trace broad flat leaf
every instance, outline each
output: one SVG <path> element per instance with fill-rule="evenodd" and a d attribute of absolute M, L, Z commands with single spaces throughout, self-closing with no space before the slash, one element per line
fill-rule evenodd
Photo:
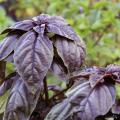
<path fill-rule="evenodd" d="M 47 28 L 47 32 L 53 33 L 57 35 L 59 35 L 63 37 L 65 37 L 71 40 L 75 41 L 79 41 L 80 39 L 74 31 L 70 25 L 62 25 L 58 23 L 50 23 L 52 24 L 48 24 L 46 30 Z"/>
<path fill-rule="evenodd" d="M 67 99 L 63 100 L 64 101 L 60 103 L 54 107 L 52 109 L 48 114 L 45 120 L 65 120 L 70 116 L 74 115 L 74 113 L 76 113 L 78 118 L 82 120 L 95 120 L 95 118 L 99 115 L 105 115 L 110 109 L 114 103 L 115 101 L 115 89 L 113 85 L 107 85 L 107 86 L 103 84 L 99 86 L 97 86 L 93 89 L 88 82 L 85 83 L 81 84 L 75 87 L 72 88 L 74 89 L 71 89 L 66 93 Z"/>
<path fill-rule="evenodd" d="M 4 115 L 3 120 L 29 120 L 32 113 L 36 106 L 39 96 L 40 92 L 41 92 L 40 90 L 35 93 L 36 94 L 31 94 L 31 90 L 30 92 L 28 88 L 27 90 L 27 87 L 24 81 L 19 77 L 17 77 L 15 81 L 13 83 L 10 93 L 10 95 L 7 102 L 6 109 Z"/>
<path fill-rule="evenodd" d="M 57 36 L 54 41 L 55 42 L 54 44 L 57 50 L 58 54 L 61 58 L 63 61 L 65 65 L 68 69 L 70 73 L 76 71 L 80 70 L 80 68 L 82 65 L 84 61 L 85 57 L 85 48 L 82 47 L 84 47 L 83 44 L 79 45 L 79 44 L 76 43 L 78 42 L 68 41 L 69 40 L 63 37 Z"/>
<path fill-rule="evenodd" d="M 4 112 L 5 112 L 5 110 L 8 98 L 9 94 L 9 91 L 7 91 L 4 95 L 0 96 L 0 114 Z"/>
<path fill-rule="evenodd" d="M 51 41 L 47 38 L 49 37 L 44 36 L 40 36 L 40 34 L 37 38 L 35 32 L 29 31 L 31 32 L 28 32 L 22 36 L 21 37 L 19 40 L 18 45 L 16 48 L 14 55 L 14 58 L 15 64 L 17 68 L 18 72 L 21 76 L 26 82 L 27 85 L 30 86 L 31 92 L 35 93 L 37 89 L 41 87 L 42 83 L 42 81 L 44 78 L 47 72 L 51 65 L 53 58 L 53 47 Z"/>
<path fill-rule="evenodd" d="M 13 31 L 11 30 L 16 30 L 29 31 L 34 25 L 32 20 L 25 20 L 23 21 L 17 22 L 12 26 L 5 30 L 0 34 L 3 34 L 9 32 Z"/>
<path fill-rule="evenodd" d="M 81 112 L 78 113 L 78 116 L 83 120 L 94 120 L 97 116 L 101 115 L 105 115 L 110 109 L 114 103 L 115 101 L 115 90 L 114 86 L 110 85 L 106 86 L 107 85 L 101 85 L 103 86 L 99 86 L 97 87 L 96 85 L 96 87 L 87 98 L 82 101 L 80 105 L 81 105 Z M 85 111 L 84 113 L 82 110 L 82 109 Z"/>
<path fill-rule="evenodd" d="M 0 61 L 0 84 L 4 81 L 5 77 L 6 62 L 4 61 Z"/>
<path fill-rule="evenodd" d="M 19 34 L 10 33 L 0 44 L 0 60 L 2 60 L 6 58 L 14 49 L 18 38 L 19 38 Z"/>

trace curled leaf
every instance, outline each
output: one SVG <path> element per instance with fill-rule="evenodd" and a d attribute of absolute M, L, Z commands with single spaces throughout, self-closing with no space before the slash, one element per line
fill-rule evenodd
<path fill-rule="evenodd" d="M 65 65 L 68 69 L 69 72 L 71 73 L 75 71 L 79 71 L 81 66 L 82 66 L 83 63 L 85 58 L 85 50 L 84 46 L 81 46 L 84 44 L 79 45 L 81 44 L 78 44 L 78 42 L 68 41 L 70 40 L 63 38 L 65 37 L 61 37 L 57 36 L 54 40 L 54 44 L 58 53 L 59 57 L 60 56 L 63 61 Z"/>

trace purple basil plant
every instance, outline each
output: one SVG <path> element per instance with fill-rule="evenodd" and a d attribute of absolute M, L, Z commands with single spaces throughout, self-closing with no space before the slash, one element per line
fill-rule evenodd
<path fill-rule="evenodd" d="M 9 90 L 10 92 L 3 117 L 3 120 L 94 120 L 100 116 L 104 116 L 110 112 L 114 114 L 120 113 L 119 105 L 117 107 L 116 96 L 115 85 L 120 83 L 120 65 L 108 65 L 106 68 L 102 67 L 98 67 L 82 68 L 85 59 L 86 51 L 85 45 L 81 38 L 76 34 L 72 28 L 62 17 L 56 16 L 51 16 L 44 14 L 42 14 L 29 20 L 17 22 L 12 26 L 2 32 L 1 34 L 6 34 L 5 38 L 0 44 L 0 96 L 4 95 L 5 92 Z M 56 85 L 49 85 L 47 81 L 47 76 L 48 72 L 50 72 L 57 76 L 66 83 L 66 89 L 61 89 L 61 87 Z M 15 67 L 15 71 L 7 76 L 5 73 L 6 67 L 7 62 L 11 62 Z M 53 91 L 54 93 L 52 97 L 49 97 L 49 91 Z"/>

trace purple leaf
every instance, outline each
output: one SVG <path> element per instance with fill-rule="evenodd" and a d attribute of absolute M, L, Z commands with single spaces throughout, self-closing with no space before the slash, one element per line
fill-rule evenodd
<path fill-rule="evenodd" d="M 69 100 L 73 98 L 71 97 L 75 95 L 76 92 L 78 95 L 78 91 L 81 95 L 80 91 L 81 92 L 82 90 L 82 97 L 84 93 L 84 97 L 85 96 L 89 94 L 90 85 L 89 87 L 89 82 L 86 83 L 82 83 L 84 84 L 79 85 L 76 87 L 74 88 L 76 89 L 71 90 L 65 94 L 69 97 L 68 98 L 64 100 L 60 103 L 53 107 L 46 117 L 45 120 L 64 120 L 68 117 L 67 116 L 71 115 L 72 112 L 74 108 L 73 109 L 74 105 L 72 103 L 71 105 L 71 100 Z M 74 101 L 78 101 L 76 100 L 78 99 L 74 100 Z M 80 98 L 83 99 L 83 97 Z"/>
<path fill-rule="evenodd" d="M 93 90 L 91 92 L 88 97 L 84 99 L 80 104 L 81 108 L 80 106 L 81 111 L 78 114 L 79 117 L 83 120 L 94 120 L 97 116 L 101 115 L 105 115 L 110 109 L 114 103 L 115 101 L 115 90 L 114 86 L 110 85 L 106 86 L 107 85 L 103 85 L 99 86 L 95 86 L 97 87 Z"/>
<path fill-rule="evenodd" d="M 79 41 L 80 39 L 73 29 L 72 28 L 62 17 L 58 16 L 53 16 L 49 18 L 47 28 L 46 26 L 47 32 L 56 34 L 57 35 L 61 35 L 59 36 L 65 37 L 71 40 Z"/>
<path fill-rule="evenodd" d="M 63 37 L 61 37 L 57 36 L 54 40 L 54 44 L 58 53 L 58 54 L 61 58 L 63 61 L 65 65 L 68 69 L 70 73 L 74 72 L 75 71 L 79 71 L 81 66 L 82 66 L 83 63 L 85 58 L 85 47 L 84 47 L 82 42 L 77 43 L 79 42 L 68 41 L 68 39 L 66 39 Z"/>
<path fill-rule="evenodd" d="M 57 34 L 55 35 L 60 35 L 61 36 L 69 39 L 70 40 L 75 41 L 79 41 L 80 39 L 74 31 L 70 25 L 62 25 L 58 23 L 50 23 L 52 24 L 48 24 L 46 30 L 47 28 L 47 32 Z"/>
<path fill-rule="evenodd" d="M 22 78 L 16 78 L 16 79 L 13 84 L 12 87 L 9 98 L 8 99 L 7 105 L 6 106 L 6 110 L 4 114 L 4 118 L 2 119 L 7 120 L 27 120 L 29 119 L 32 112 L 35 107 L 36 103 L 36 99 L 32 96 L 32 98 L 30 93 L 29 95 L 29 92 L 26 87 L 24 83 L 21 79 Z"/>
<path fill-rule="evenodd" d="M 102 84 L 98 86 L 97 85 L 94 89 L 90 86 L 89 82 L 86 82 L 82 84 L 78 84 L 78 86 L 72 88 L 66 93 L 67 99 L 63 100 L 64 101 L 60 103 L 54 107 L 52 109 L 48 114 L 45 120 L 64 120 L 76 113 L 78 118 L 82 120 L 95 120 L 96 117 L 100 115 L 105 115 L 110 109 L 114 103 L 115 101 L 115 89 L 113 85 L 106 85 Z"/>
<path fill-rule="evenodd" d="M 10 33 L 0 44 L 0 60 L 2 60 L 6 58 L 14 49 L 16 45 L 17 39 L 18 39 L 20 35 L 18 34 Z"/>
<path fill-rule="evenodd" d="M 40 36 L 40 34 L 37 38 L 36 35 L 34 32 L 30 31 L 31 32 L 28 32 L 22 36 L 21 37 L 19 40 L 18 46 L 16 50 L 15 49 L 14 58 L 15 64 L 17 68 L 18 72 L 23 79 L 25 82 L 26 80 L 27 86 L 28 84 L 30 88 L 33 93 L 36 92 L 37 89 L 40 88 L 43 82 L 42 82 L 44 78 L 47 73 L 47 72 L 51 65 L 53 58 L 53 47 L 51 42 L 48 38 L 44 36 Z"/>
<path fill-rule="evenodd" d="M 106 71 L 110 73 L 110 72 L 114 73 L 112 72 L 120 72 L 120 65 L 112 64 L 110 66 L 109 64 L 106 68 Z"/>
<path fill-rule="evenodd" d="M 11 32 L 13 30 L 17 30 L 28 31 L 33 27 L 34 27 L 33 21 L 31 20 L 23 20 L 25 21 L 17 22 L 12 26 L 5 30 L 0 34 L 3 34 L 9 32 Z"/>

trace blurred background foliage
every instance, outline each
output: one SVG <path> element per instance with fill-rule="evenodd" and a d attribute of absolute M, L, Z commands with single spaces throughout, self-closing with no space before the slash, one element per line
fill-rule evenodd
<path fill-rule="evenodd" d="M 120 62 L 120 10 L 120 1 L 118 0 L 63 0 L 13 0 L 0 0 L 0 32 L 4 29 L 12 24 L 17 21 L 30 18 L 34 16 L 38 15 L 42 13 L 46 13 L 52 15 L 58 15 L 62 16 L 68 21 L 78 34 L 82 37 L 86 44 L 87 51 L 86 64 L 88 66 L 96 65 L 97 66 L 106 66 L 106 65 L 111 63 L 115 63 L 119 64 Z"/>
<path fill-rule="evenodd" d="M 106 66 L 106 65 L 115 63 L 119 64 L 120 62 L 120 0 L 0 0 L 0 32 L 11 25 L 15 23 L 14 22 L 22 20 L 32 18 L 30 17 L 36 16 L 42 13 L 46 13 L 52 15 L 59 15 L 65 18 L 68 22 L 78 34 L 83 39 L 86 44 L 87 52 L 85 65 L 88 66 Z M 60 82 L 59 80 L 51 75 L 49 75 L 48 80 L 48 84 L 52 83 L 57 84 L 65 88 L 65 83 Z M 8 62 L 7 67 L 8 68 L 7 73 L 9 73 L 13 71 L 13 65 L 9 63 Z M 1 36 L 0 35 L 0 40 L 2 40 L 4 36 L 5 35 Z M 3 103 L 2 107 L 0 104 L 0 109 L 2 108 L 4 111 L 3 107 L 4 109 Z M 117 87 L 117 91 L 120 91 L 119 87 Z M 120 96 L 118 93 L 117 96 Z M 2 113 L 1 110 L 0 113 Z M 51 92 L 50 95 L 52 94 Z M 2 97 L 0 100 L 1 101 Z"/>

